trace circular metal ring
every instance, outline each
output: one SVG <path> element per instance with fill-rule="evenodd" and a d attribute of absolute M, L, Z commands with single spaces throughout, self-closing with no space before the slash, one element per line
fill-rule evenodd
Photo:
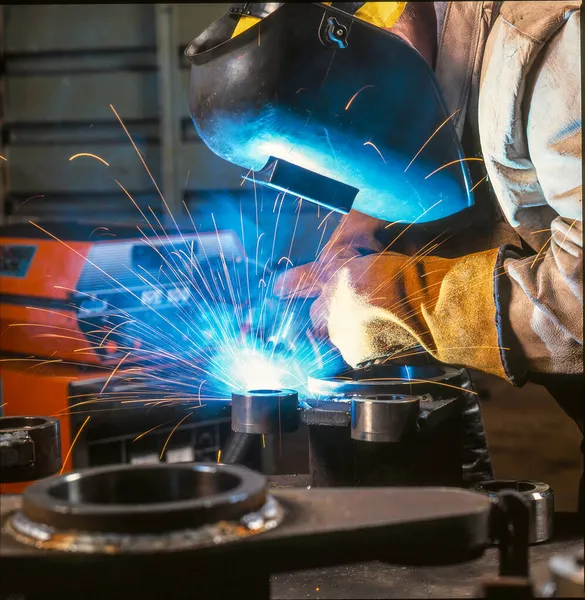
<path fill-rule="evenodd" d="M 488 495 L 492 501 L 496 501 L 498 492 L 509 490 L 515 491 L 520 494 L 529 507 L 530 515 L 529 544 L 537 544 L 549 540 L 553 534 L 554 506 L 554 490 L 545 483 L 528 480 L 494 480 L 474 484 L 470 486 L 470 490 Z"/>
<path fill-rule="evenodd" d="M 232 430 L 239 433 L 260 434 L 273 434 L 281 432 L 290 432 L 297 429 L 299 420 L 298 409 L 298 392 L 288 389 L 255 389 L 240 393 L 232 393 Z"/>
<path fill-rule="evenodd" d="M 460 371 L 454 368 L 435 365 L 410 366 L 404 365 L 380 365 L 376 364 L 366 368 L 348 371 L 332 377 L 324 378 L 308 377 L 308 387 L 310 392 L 316 396 L 337 397 L 375 397 L 383 395 L 419 395 L 430 394 L 434 397 L 443 396 L 453 397 L 453 387 L 460 386 Z"/>
<path fill-rule="evenodd" d="M 0 418 L 0 483 L 10 483 L 34 481 L 55 474 L 61 467 L 62 458 L 61 453 L 60 426 L 59 420 L 55 418 L 32 416 L 12 416 Z"/>
<path fill-rule="evenodd" d="M 410 396 L 391 395 L 372 398 L 353 398 L 351 404 L 351 436 L 354 440 L 372 442 L 398 442 L 408 437 L 416 432 L 417 421 L 420 410 L 420 397 Z"/>
<path fill-rule="evenodd" d="M 63 531 L 79 530 L 89 532 L 158 533 L 198 527 L 205 524 L 231 520 L 260 509 L 266 502 L 266 478 L 243 467 L 204 463 L 186 463 L 132 466 L 124 465 L 89 469 L 39 481 L 28 487 L 23 494 L 22 512 L 30 521 Z"/>

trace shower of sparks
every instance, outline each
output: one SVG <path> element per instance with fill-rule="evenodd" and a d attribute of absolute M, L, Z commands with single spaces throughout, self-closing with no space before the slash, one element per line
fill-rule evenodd
<path fill-rule="evenodd" d="M 359 94 L 366 89 L 376 87 L 373 85 L 367 85 L 365 86 L 364 86 L 355 93 L 350 99 L 347 104 L 345 108 L 346 112 L 349 109 Z"/>
<path fill-rule="evenodd" d="M 386 162 L 382 154 L 378 148 L 370 141 L 368 141 L 363 144 L 364 146 L 368 146 L 368 145 L 374 148 L 374 149 L 378 154 L 384 163 L 386 163 Z"/>
<path fill-rule="evenodd" d="M 61 469 L 59 474 L 61 475 L 63 472 L 70 456 L 77 441 L 84 428 L 92 416 L 88 416 L 80 427 L 71 444 L 64 460 L 63 461 Z"/>
<path fill-rule="evenodd" d="M 99 161 L 104 164 L 104 165 L 110 167 L 109 163 L 102 158 L 94 154 L 90 153 L 79 153 L 74 155 L 69 158 L 69 161 L 72 161 L 80 157 L 90 157 L 95 159 Z"/>
<path fill-rule="evenodd" d="M 307 375 L 327 374 L 340 367 L 338 351 L 311 333 L 308 297 L 292 295 L 276 302 L 272 292 L 276 275 L 295 267 L 292 252 L 303 201 L 297 201 L 295 223 L 284 257 L 276 253 L 283 202 L 294 202 L 286 191 L 279 193 L 269 208 L 275 216 L 274 231 L 260 231 L 259 216 L 262 206 L 258 200 L 253 170 L 241 181 L 254 185 L 254 208 L 256 239 L 248 240 L 255 251 L 241 260 L 222 246 L 221 229 L 211 214 L 214 227 L 204 235 L 212 235 L 218 251 L 216 255 L 210 255 L 186 203 L 182 206 L 190 222 L 188 229 L 180 229 L 142 155 L 116 110 L 110 106 L 151 179 L 174 226 L 172 233 L 167 231 L 152 209 L 143 210 L 122 183 L 115 180 L 144 222 L 138 229 L 143 238 L 139 241 L 160 260 L 155 271 L 139 265 L 128 273 L 150 297 L 165 298 L 164 306 L 145 300 L 145 292 L 136 293 L 136 287 L 118 279 L 49 231 L 34 223 L 39 230 L 84 260 L 90 270 L 99 273 L 105 284 L 119 293 L 120 301 L 116 306 L 110 305 L 99 323 L 84 309 L 71 305 L 78 313 L 77 324 L 63 323 L 72 313 L 30 306 L 30 311 L 40 311 L 61 324 L 53 324 L 48 319 L 41 323 L 18 323 L 13 326 L 36 328 L 34 336 L 73 340 L 79 345 L 74 351 L 78 362 L 56 358 L 26 358 L 13 360 L 32 362 L 34 369 L 54 364 L 95 366 L 95 354 L 114 347 L 117 354 L 99 367 L 103 371 L 105 382 L 98 392 L 75 395 L 64 413 L 93 413 L 105 410 L 137 410 L 149 407 L 154 410 L 177 406 L 189 412 L 178 421 L 168 419 L 138 435 L 133 442 L 174 423 L 160 453 L 161 460 L 174 434 L 199 407 L 224 406 L 236 390 L 260 388 L 293 388 L 306 397 L 312 395 L 308 387 Z M 344 248 L 326 259 L 322 258 L 324 235 L 333 210 L 324 216 L 317 210 L 316 229 L 321 235 L 311 275 L 317 279 L 325 274 L 330 278 L 333 262 L 347 264 L 336 257 Z M 409 267 L 440 246 L 433 239 L 405 264 Z M 99 299 L 86 292 L 55 285 L 58 289 L 95 301 Z M 98 227 L 91 233 L 97 237 L 109 235 L 107 227 Z M 78 153 L 70 161 L 82 156 L 92 157 L 109 166 L 106 161 L 91 153 Z M 243 212 L 240 208 L 241 242 L 245 245 Z M 346 111 L 358 95 L 369 86 L 364 86 L 347 102 Z M 88 415 L 74 439 L 73 445 L 89 420 Z M 372 146 L 385 163 L 384 158 L 372 141 L 363 144 Z M 306 283 L 302 278 L 297 284 L 298 290 Z M 132 311 L 128 306 L 140 307 L 140 312 Z M 409 224 L 390 245 L 408 230 Z M 68 461 L 73 444 L 63 464 Z"/>

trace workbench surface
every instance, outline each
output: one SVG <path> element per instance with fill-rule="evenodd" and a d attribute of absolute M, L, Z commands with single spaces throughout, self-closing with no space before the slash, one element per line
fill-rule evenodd
<path fill-rule="evenodd" d="M 476 589 L 481 578 L 498 575 L 498 550 L 491 547 L 481 558 L 464 564 L 442 567 L 408 567 L 388 565 L 377 561 L 357 564 L 279 574 L 273 576 L 271 597 L 275 600 L 306 598 L 330 600 L 356 598 L 367 599 L 420 598 L 468 598 L 476 596 Z M 546 564 L 549 558 L 558 553 L 566 553 L 583 547 L 582 527 L 577 516 L 572 514 L 558 513 L 555 520 L 555 534 L 552 541 L 530 548 L 530 559 L 536 589 L 546 580 Z M 306 476 L 278 476 L 271 479 L 270 487 L 300 487 L 307 484 Z"/>

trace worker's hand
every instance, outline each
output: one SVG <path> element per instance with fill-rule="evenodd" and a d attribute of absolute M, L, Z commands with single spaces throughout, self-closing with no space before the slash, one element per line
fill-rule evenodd
<path fill-rule="evenodd" d="M 445 259 L 437 257 L 421 257 L 415 258 L 389 252 L 332 262 L 328 267 L 327 278 L 320 278 L 311 293 L 318 287 L 321 292 L 312 308 L 311 314 L 319 331 L 326 325 L 331 342 L 339 349 L 346 362 L 355 367 L 362 362 L 420 345 L 441 362 L 457 364 L 507 378 L 502 359 L 504 349 L 500 347 L 497 325 L 498 319 L 494 297 L 494 284 L 499 250 L 495 249 L 455 259 Z"/>
<path fill-rule="evenodd" d="M 424 282 L 413 280 L 406 282 L 405 277 L 416 260 L 396 253 L 387 252 L 379 254 L 333 261 L 328 270 L 328 281 L 320 286 L 321 293 L 310 308 L 313 326 L 320 335 L 328 334 L 331 341 L 340 351 L 345 361 L 354 367 L 365 361 L 404 351 L 420 345 L 423 341 L 414 332 L 425 331 L 426 327 L 417 326 L 418 311 L 413 311 L 411 301 L 417 296 L 425 298 Z"/>
<path fill-rule="evenodd" d="M 288 270 L 276 280 L 274 287 L 274 294 L 281 298 L 299 297 L 304 298 L 313 298 L 318 296 L 324 283 L 327 283 L 332 273 L 337 271 L 340 263 L 353 257 L 362 256 L 383 251 L 389 240 L 390 235 L 388 222 L 370 216 L 358 211 L 353 210 L 342 218 L 338 226 L 332 234 L 330 239 L 318 256 L 316 262 L 311 263 Z"/>

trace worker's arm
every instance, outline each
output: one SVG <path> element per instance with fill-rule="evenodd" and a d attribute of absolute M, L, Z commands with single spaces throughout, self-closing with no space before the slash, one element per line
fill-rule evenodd
<path fill-rule="evenodd" d="M 332 257 L 327 268 L 316 273 L 303 272 L 297 283 L 310 280 L 308 296 L 318 297 L 311 311 L 317 324 L 326 321 L 331 340 L 351 365 L 384 355 L 390 348 L 420 343 L 439 360 L 479 370 L 521 383 L 525 371 L 538 372 L 575 373 L 582 368 L 582 299 L 581 184 L 579 36 L 578 15 L 574 14 L 544 48 L 501 18 L 486 51 L 488 69 L 483 80 L 481 116 L 484 156 L 492 184 L 507 217 L 525 239 L 545 228 L 556 232 L 552 246 L 539 255 L 522 258 L 521 253 L 505 248 L 489 250 L 452 260 L 421 256 L 412 258 L 388 252 L 367 256 Z M 295 286 L 285 286 L 288 294 L 295 295 Z M 530 3 L 516 3 L 523 10 Z"/>
<path fill-rule="evenodd" d="M 582 187 L 580 36 L 580 13 L 566 12 L 567 21 L 537 55 L 533 65 L 525 65 L 535 41 L 501 19 L 492 33 L 486 52 L 480 113 L 483 152 L 490 180 L 508 220 L 534 249 L 536 255 L 524 257 L 512 250 L 503 249 L 498 266 L 505 272 L 496 281 L 496 298 L 499 305 L 501 345 L 511 347 L 506 366 L 509 374 L 522 379 L 523 371 L 540 374 L 575 374 L 583 372 Z M 509 55 L 513 42 L 516 47 L 516 56 Z M 517 85 L 516 94 L 507 89 Z"/>

